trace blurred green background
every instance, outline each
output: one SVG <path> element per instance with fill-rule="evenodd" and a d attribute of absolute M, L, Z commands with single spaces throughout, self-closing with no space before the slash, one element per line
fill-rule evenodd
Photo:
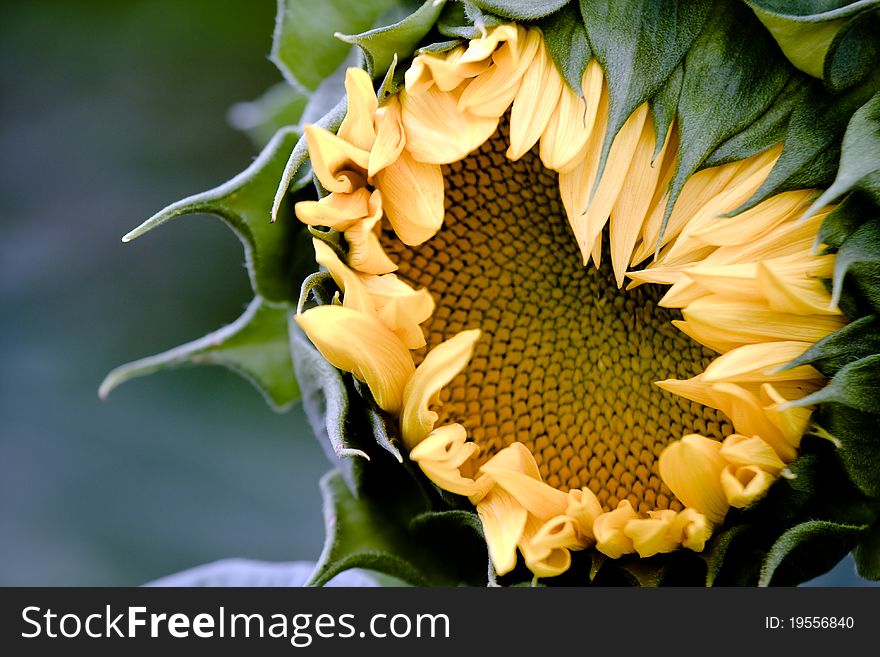
<path fill-rule="evenodd" d="M 95 394 L 102 378 L 115 365 L 186 342 L 235 319 L 251 297 L 238 240 L 216 219 L 199 216 L 178 221 L 124 246 L 119 237 L 169 202 L 219 184 L 247 166 L 257 149 L 227 122 L 228 109 L 236 102 L 255 98 L 281 78 L 268 59 L 275 9 L 275 0 L 44 0 L 37 3 L 3 3 L 0 24 L 0 227 L 0 585 L 135 585 L 225 556 L 284 561 L 317 558 L 323 538 L 318 479 L 330 467 L 298 409 L 276 416 L 246 382 L 219 368 L 177 370 L 127 383 L 102 403 Z M 850 560 L 813 584 L 859 585 Z"/>

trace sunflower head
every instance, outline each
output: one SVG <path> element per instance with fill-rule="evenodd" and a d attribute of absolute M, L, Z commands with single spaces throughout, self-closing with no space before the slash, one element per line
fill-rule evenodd
<path fill-rule="evenodd" d="M 257 224 L 246 202 L 271 209 L 285 232 L 252 231 L 249 258 L 258 295 L 250 316 L 229 334 L 228 364 L 283 380 L 293 369 L 313 428 L 341 459 L 340 470 L 323 481 L 333 531 L 312 581 L 320 584 L 345 567 L 370 567 L 416 583 L 486 582 L 486 558 L 490 583 L 791 583 L 821 573 L 855 547 L 861 573 L 872 576 L 876 564 L 877 406 L 871 375 L 878 365 L 874 283 L 879 232 L 864 191 L 840 198 L 854 183 L 848 172 L 875 160 L 859 151 L 858 139 L 877 122 L 877 95 L 850 120 L 837 180 L 824 195 L 838 161 L 816 155 L 839 141 L 847 118 L 878 86 L 867 72 L 839 98 L 794 69 L 751 10 L 732 0 L 661 9 L 679 20 L 638 20 L 638 12 L 601 10 L 600 3 L 454 3 L 430 2 L 394 25 L 339 38 L 362 49 L 364 67 L 340 62 L 342 102 L 326 116 L 304 120 L 295 148 L 293 130 L 281 131 L 237 188 L 207 193 L 246 207 L 237 217 L 246 228 Z M 277 300 L 260 292 L 267 264 L 287 249 L 319 271 L 306 277 L 294 307 L 292 288 Z M 299 60 L 284 53 L 300 28 L 282 12 L 273 56 L 295 77 Z M 283 350 L 260 341 L 283 324 Z M 282 181 L 272 199 L 261 182 L 272 175 Z M 824 102 L 826 124 L 808 123 Z M 144 372 L 138 363 L 115 378 Z"/>

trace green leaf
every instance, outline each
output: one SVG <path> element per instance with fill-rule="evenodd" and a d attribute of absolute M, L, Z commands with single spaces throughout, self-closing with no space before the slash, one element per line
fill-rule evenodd
<path fill-rule="evenodd" d="M 675 202 L 686 181 L 722 143 L 755 122 L 774 104 L 794 73 L 787 61 L 782 58 L 774 41 L 760 26 L 752 13 L 739 2 L 725 2 L 714 7 L 704 28 L 685 58 L 684 77 L 678 111 L 680 134 L 679 162 L 671 185 L 661 230 L 662 235 Z"/>
<path fill-rule="evenodd" d="M 833 178 L 839 162 L 841 139 L 851 115 L 870 98 L 880 87 L 880 66 L 868 80 L 842 94 L 834 95 L 823 89 L 820 83 L 811 80 L 810 89 L 803 102 L 799 103 L 793 111 L 785 136 L 783 152 L 764 182 L 751 198 L 733 213 L 741 212 L 751 208 L 770 196 L 785 191 L 827 186 Z"/>
<path fill-rule="evenodd" d="M 609 90 L 609 110 L 608 125 L 596 180 L 598 185 L 614 137 L 635 109 L 643 103 L 655 96 L 695 42 L 708 17 L 712 3 L 704 0 L 581 0 L 580 6 L 592 50 L 605 72 Z M 708 77 L 717 77 L 720 61 L 711 62 L 712 70 Z M 725 105 L 729 107 L 731 103 L 725 99 Z M 685 85 L 688 79 L 686 67 Z"/>
<path fill-rule="evenodd" d="M 872 220 L 862 225 L 847 238 L 838 250 L 832 282 L 832 302 L 836 304 L 840 299 L 845 279 L 862 295 L 876 312 L 880 312 L 880 220 Z"/>
<path fill-rule="evenodd" d="M 438 21 L 437 26 L 438 31 L 441 35 L 455 39 L 469 40 L 480 36 L 485 29 L 505 22 L 503 19 L 483 12 L 470 2 L 466 1 L 447 3 Z M 433 46 L 428 46 L 427 49 L 433 50 Z"/>
<path fill-rule="evenodd" d="M 417 586 L 450 586 L 462 583 L 456 574 L 447 571 L 448 567 L 457 568 L 456 555 L 433 545 L 418 542 L 408 530 L 388 515 L 384 507 L 365 497 L 357 498 L 351 494 L 340 471 L 332 471 L 321 479 L 321 488 L 324 500 L 324 515 L 327 534 L 324 549 L 307 585 L 321 586 L 339 573 L 352 568 L 364 568 L 392 576 Z"/>
<path fill-rule="evenodd" d="M 362 0 L 353 3 L 340 0 L 327 0 L 320 2 L 305 0 L 279 0 L 270 58 L 293 86 L 313 90 L 344 61 L 350 49 L 350 45 L 335 38 L 334 33 L 358 34 L 371 28 L 382 13 L 394 4 L 396 0 Z"/>
<path fill-rule="evenodd" d="M 684 73 L 682 64 L 678 65 L 652 100 L 651 107 L 652 119 L 654 123 L 655 134 L 666 136 L 676 116 Z M 665 143 L 663 139 L 658 139 L 652 156 L 655 160 L 660 153 Z"/>
<path fill-rule="evenodd" d="M 592 55 L 583 20 L 575 4 L 571 3 L 559 11 L 542 20 L 538 24 L 543 33 L 546 46 L 556 66 L 570 88 L 583 97 L 582 82 L 583 74 Z"/>
<path fill-rule="evenodd" d="M 816 520 L 802 523 L 788 530 L 774 543 L 762 565 L 759 586 L 798 584 L 826 572 L 840 561 L 850 551 L 867 530 L 867 526 L 842 524 L 826 521 Z"/>
<path fill-rule="evenodd" d="M 793 406 L 806 406 L 823 403 L 834 402 L 870 413 L 880 413 L 880 354 L 875 354 L 844 365 L 823 388 L 793 402 L 788 402 Z"/>
<path fill-rule="evenodd" d="M 298 125 L 309 98 L 307 94 L 282 82 L 273 86 L 256 100 L 237 103 L 230 108 L 228 115 L 230 123 L 237 129 L 247 133 L 254 143 L 261 148 L 267 144 L 277 131 L 285 127 Z"/>
<path fill-rule="evenodd" d="M 298 281 L 302 279 L 301 270 L 303 263 L 297 261 L 296 250 L 303 245 L 296 237 L 305 233 L 293 218 L 292 204 L 287 197 L 278 206 L 278 222 L 270 222 L 271 201 L 289 152 L 300 136 L 293 128 L 284 128 L 277 133 L 256 159 L 246 170 L 220 186 L 169 205 L 123 237 L 123 241 L 127 242 L 170 220 L 196 213 L 207 213 L 219 216 L 235 233 L 244 245 L 247 268 L 254 291 L 269 303 L 292 302 L 296 299 Z"/>
<path fill-rule="evenodd" d="M 786 365 L 785 370 L 803 365 L 812 365 L 826 376 L 831 377 L 843 367 L 871 355 L 880 353 L 880 319 L 875 314 L 859 318 L 814 344 L 804 353 Z"/>
<path fill-rule="evenodd" d="M 740 522 L 727 529 L 713 536 L 709 544 L 702 554 L 707 566 L 705 586 L 710 587 L 715 585 L 725 565 L 729 554 L 735 555 L 736 551 L 730 549 L 734 542 L 743 538 L 748 532 L 748 527 Z"/>
<path fill-rule="evenodd" d="M 880 55 L 880 14 L 873 12 L 863 12 L 846 23 L 835 36 L 829 48 L 824 61 L 823 75 L 826 86 L 836 94 L 860 82 L 876 64 Z"/>
<path fill-rule="evenodd" d="M 570 0 L 471 0 L 472 4 L 479 8 L 490 12 L 499 16 L 516 20 L 528 20 L 542 18 L 562 8 Z"/>
<path fill-rule="evenodd" d="M 831 403 L 821 406 L 814 420 L 817 426 L 815 433 L 833 439 L 838 447 L 836 451 L 839 459 L 849 479 L 863 495 L 870 497 L 880 497 L 880 446 L 877 439 L 880 434 L 880 416 L 863 412 L 840 404 Z"/>
<path fill-rule="evenodd" d="M 364 51 L 368 71 L 373 77 L 382 74 L 389 68 L 396 53 L 399 60 L 409 57 L 437 20 L 445 4 L 445 0 L 426 0 L 418 10 L 395 24 L 352 35 L 338 34 L 339 39 L 350 44 L 359 46 Z"/>
<path fill-rule="evenodd" d="M 805 214 L 807 218 L 839 197 L 860 185 L 870 176 L 880 174 L 880 91 L 866 103 L 855 112 L 849 122 L 842 140 L 840 164 L 833 184 L 816 200 Z"/>
<path fill-rule="evenodd" d="M 825 244 L 834 249 L 839 249 L 849 236 L 862 225 L 872 219 L 880 219 L 880 212 L 866 196 L 859 192 L 852 192 L 845 197 L 823 221 L 816 241 L 816 245 Z"/>
<path fill-rule="evenodd" d="M 266 304 L 260 297 L 256 297 L 240 318 L 233 323 L 200 339 L 156 355 L 138 360 L 119 367 L 110 372 L 100 386 L 99 394 L 102 399 L 123 382 L 159 371 L 185 365 L 221 365 L 239 374 L 251 382 L 277 411 L 286 409 L 298 398 L 299 392 L 289 349 L 288 320 L 293 308 L 285 304 L 274 306 Z"/>
<path fill-rule="evenodd" d="M 880 579 L 880 518 L 874 522 L 874 523 L 867 534 L 853 550 L 853 554 L 858 574 L 867 579 L 876 581 Z"/>

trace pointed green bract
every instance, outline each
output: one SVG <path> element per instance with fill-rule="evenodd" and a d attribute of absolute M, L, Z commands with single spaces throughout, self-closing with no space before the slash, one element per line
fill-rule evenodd
<path fill-rule="evenodd" d="M 543 33 L 546 46 L 561 75 L 571 89 L 579 95 L 583 96 L 582 82 L 583 76 L 592 54 L 587 37 L 587 32 L 575 2 L 537 23 Z"/>
<path fill-rule="evenodd" d="M 880 352 L 880 319 L 875 315 L 869 315 L 857 319 L 811 346 L 806 352 L 786 365 L 785 369 L 806 365 L 812 365 L 829 378 L 845 366 Z"/>
<path fill-rule="evenodd" d="M 180 346 L 157 355 L 141 359 L 116 368 L 107 375 L 99 390 L 99 394 L 103 399 L 116 387 L 125 381 L 163 370 L 186 365 L 221 365 L 239 374 L 254 384 L 275 410 L 285 410 L 299 397 L 299 391 L 288 346 L 288 319 L 293 309 L 289 305 L 270 306 L 257 296 L 250 304 L 243 315 L 235 322 L 198 340 Z"/>
<path fill-rule="evenodd" d="M 873 523 L 867 534 L 853 550 L 853 555 L 858 574 L 867 579 L 876 581 L 880 579 L 880 518 Z"/>
<path fill-rule="evenodd" d="M 845 280 L 849 282 L 851 288 L 864 298 L 874 311 L 880 313 L 880 220 L 872 220 L 862 225 L 845 240 L 839 249 L 836 257 L 833 277 L 832 302 L 836 303 L 840 300 Z"/>
<path fill-rule="evenodd" d="M 792 403 L 793 406 L 806 406 L 822 403 L 834 402 L 870 413 L 880 413 L 880 354 L 872 354 L 855 362 L 849 363 L 840 368 L 823 388 Z"/>
<path fill-rule="evenodd" d="M 874 498 L 880 497 L 880 452 L 877 448 L 877 437 L 880 432 L 880 416 L 863 412 L 838 403 L 826 403 L 820 407 L 814 418 L 817 428 L 816 433 L 832 437 L 838 444 L 837 455 L 849 479 L 863 495 Z"/>
<path fill-rule="evenodd" d="M 395 56 L 400 60 L 409 57 L 437 20 L 445 4 L 445 0 L 426 0 L 419 9 L 404 19 L 391 25 L 352 35 L 341 34 L 337 37 L 344 42 L 361 47 L 365 54 L 368 72 L 375 76 L 385 74 Z"/>
<path fill-rule="evenodd" d="M 245 171 L 217 188 L 186 198 L 167 207 L 122 238 L 127 242 L 170 220 L 197 213 L 213 214 L 229 225 L 244 245 L 248 273 L 255 292 L 268 302 L 292 303 L 297 297 L 297 271 L 302 265 L 296 258 L 296 234 L 304 232 L 299 224 L 293 220 L 292 203 L 284 198 L 278 209 L 279 222 L 271 223 L 269 217 L 276 186 L 290 151 L 300 136 L 294 128 L 285 128 L 278 132 L 254 162 Z"/>
<path fill-rule="evenodd" d="M 571 0 L 471 0 L 471 4 L 502 17 L 517 20 L 528 20 L 542 18 L 560 9 Z"/>
<path fill-rule="evenodd" d="M 654 153 L 652 157 L 655 159 L 663 149 L 665 137 L 668 133 L 675 119 L 680 96 L 683 77 L 683 66 L 679 64 L 653 98 L 651 102 L 651 113 L 656 135 L 661 136 L 657 139 Z"/>
<path fill-rule="evenodd" d="M 703 28 L 712 3 L 702 0 L 581 0 L 580 6 L 592 50 L 605 72 L 609 95 L 609 110 L 608 125 L 596 180 L 598 185 L 614 137 L 635 109 L 656 94 L 682 60 Z M 711 77 L 719 76 L 719 70 L 707 74 Z"/>
<path fill-rule="evenodd" d="M 824 573 L 843 558 L 866 532 L 868 526 L 843 524 L 827 521 L 816 520 L 802 523 L 788 530 L 775 542 L 762 565 L 759 586 L 768 586 L 772 583 L 784 585 L 801 582 Z"/>
<path fill-rule="evenodd" d="M 278 7 L 275 30 L 270 58 L 291 84 L 313 90 L 343 62 L 350 49 L 350 45 L 334 37 L 334 33 L 356 34 L 369 30 L 384 11 L 395 4 L 394 0 L 362 0 L 353 3 L 342 0 L 325 0 L 321 2 L 306 0 L 278 0 Z"/>

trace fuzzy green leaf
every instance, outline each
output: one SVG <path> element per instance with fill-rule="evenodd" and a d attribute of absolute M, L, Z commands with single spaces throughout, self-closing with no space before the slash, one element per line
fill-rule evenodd
<path fill-rule="evenodd" d="M 863 12 L 845 23 L 835 36 L 829 48 L 824 61 L 823 75 L 826 86 L 836 94 L 860 82 L 876 64 L 880 55 L 880 15 L 876 12 Z M 874 4 L 880 5 L 880 1 Z"/>
<path fill-rule="evenodd" d="M 875 521 L 867 534 L 853 550 L 853 555 L 857 571 L 859 575 L 867 579 L 876 581 L 880 579 L 880 519 Z"/>
<path fill-rule="evenodd" d="M 834 182 L 813 204 L 804 216 L 810 216 L 839 197 L 860 185 L 872 175 L 876 177 L 880 172 L 880 91 L 855 112 L 850 120 L 842 141 L 840 165 Z"/>
<path fill-rule="evenodd" d="M 581 0 L 580 6 L 592 50 L 605 72 L 609 90 L 609 117 L 596 183 L 601 175 L 614 137 L 635 109 L 643 103 L 654 97 L 694 43 L 707 20 L 712 3 L 704 0 Z M 722 60 L 712 60 L 709 78 L 718 76 Z M 730 103 L 725 100 L 724 105 L 730 107 Z"/>
<path fill-rule="evenodd" d="M 838 251 L 835 261 L 835 267 L 832 282 L 832 302 L 839 303 L 845 279 L 862 295 L 876 312 L 880 312 L 880 220 L 873 220 L 862 225 L 847 238 Z"/>
<path fill-rule="evenodd" d="M 880 211 L 874 205 L 867 196 L 859 192 L 853 192 L 846 196 L 823 221 L 816 241 L 816 245 L 824 244 L 834 249 L 839 249 L 850 235 L 866 222 L 872 219 L 880 219 Z"/>
<path fill-rule="evenodd" d="M 385 507 L 366 497 L 357 498 L 351 494 L 340 471 L 331 471 L 320 481 L 324 502 L 324 515 L 327 535 L 324 549 L 308 584 L 320 587 L 339 573 L 352 568 L 363 568 L 386 574 L 417 586 L 451 586 L 461 583 L 456 574 L 445 571 L 447 567 L 455 568 L 456 559 L 449 552 L 440 550 L 431 545 L 418 542 L 407 528 L 388 515 Z"/>
<path fill-rule="evenodd" d="M 870 413 L 880 413 L 880 354 L 874 354 L 844 365 L 823 388 L 791 403 L 792 406 L 806 406 L 831 402 L 835 402 Z"/>
<path fill-rule="evenodd" d="M 334 37 L 334 33 L 358 34 L 371 28 L 382 13 L 394 4 L 396 0 L 362 0 L 354 3 L 341 0 L 327 0 L 320 2 L 305 0 L 278 0 L 278 6 L 275 29 L 270 57 L 288 81 L 295 86 L 313 90 L 344 61 L 350 49 L 350 45 Z"/>
<path fill-rule="evenodd" d="M 755 122 L 774 104 L 794 73 L 789 63 L 781 56 L 775 43 L 747 8 L 739 2 L 725 2 L 714 7 L 704 28 L 685 58 L 684 77 L 678 110 L 680 133 L 679 162 L 672 182 L 662 225 L 662 233 L 685 182 L 721 144 Z"/>
<path fill-rule="evenodd" d="M 268 305 L 258 296 L 251 303 L 241 317 L 233 323 L 200 339 L 180 346 L 160 354 L 138 360 L 116 368 L 107 375 L 99 390 L 100 398 L 105 398 L 113 388 L 128 380 L 163 370 L 186 365 L 221 365 L 234 371 L 250 381 L 276 410 L 285 410 L 300 396 L 288 345 L 288 319 L 292 311 L 291 306 L 284 304 L 277 306 Z"/>
<path fill-rule="evenodd" d="M 247 133 L 254 143 L 261 148 L 267 144 L 277 131 L 285 127 L 294 126 L 298 124 L 309 99 L 308 94 L 285 83 L 281 82 L 269 88 L 261 97 L 251 101 L 237 103 L 230 108 L 228 118 L 233 127 Z"/>
<path fill-rule="evenodd" d="M 517 20 L 528 20 L 542 18 L 549 15 L 563 7 L 570 0 L 471 0 L 472 5 L 502 17 Z"/>
<path fill-rule="evenodd" d="M 583 96 L 582 83 L 583 74 L 588 64 L 592 54 L 583 20 L 575 4 L 571 3 L 559 11 L 542 20 L 538 24 L 543 33 L 546 46 L 561 75 L 571 89 L 579 95 Z"/>
<path fill-rule="evenodd" d="M 872 355 L 880 353 L 880 319 L 875 314 L 859 318 L 814 344 L 804 353 L 786 365 L 785 369 L 809 364 L 820 370 L 826 377 L 832 377 L 843 367 Z"/>
<path fill-rule="evenodd" d="M 684 74 L 683 64 L 678 65 L 651 101 L 651 111 L 656 135 L 661 135 L 665 137 L 657 139 L 653 158 L 657 157 L 663 148 L 665 142 L 664 140 L 676 116 Z"/>
<path fill-rule="evenodd" d="M 836 451 L 839 459 L 849 479 L 863 495 L 870 497 L 880 497 L 880 449 L 878 449 L 878 436 L 880 436 L 880 416 L 863 412 L 838 403 L 829 403 L 821 406 L 815 418 L 817 428 L 815 432 L 819 435 L 832 439 L 838 447 Z"/>
<path fill-rule="evenodd" d="M 730 549 L 732 544 L 748 533 L 748 527 L 743 524 L 736 524 L 728 529 L 713 536 L 709 544 L 702 554 L 707 566 L 705 585 L 709 587 L 714 586 L 718 580 L 729 554 L 734 554 L 734 551 Z"/>
<path fill-rule="evenodd" d="M 824 573 L 836 564 L 850 551 L 867 530 L 868 526 L 842 524 L 826 521 L 815 520 L 802 523 L 788 530 L 774 543 L 762 565 L 759 586 L 768 586 L 772 584 L 785 585 L 800 583 Z"/>
<path fill-rule="evenodd" d="M 455 39 L 469 40 L 480 37 L 483 30 L 505 22 L 501 18 L 482 11 L 472 3 L 465 0 L 461 2 L 451 2 L 447 3 L 438 21 L 437 26 L 438 31 L 441 35 Z M 429 46 L 425 49 L 434 50 L 433 46 Z"/>
<path fill-rule="evenodd" d="M 444 6 L 445 1 L 426 0 L 418 10 L 395 24 L 352 35 L 341 34 L 337 35 L 340 40 L 350 44 L 359 46 L 364 52 L 368 71 L 374 76 L 380 75 L 387 71 L 395 56 L 400 60 L 405 59 L 411 55 L 420 42 L 435 24 Z"/>
<path fill-rule="evenodd" d="M 244 245 L 247 268 L 253 288 L 257 294 L 270 303 L 295 301 L 302 263 L 297 261 L 298 233 L 304 233 L 298 223 L 293 220 L 292 203 L 286 197 L 278 206 L 279 221 L 270 223 L 271 201 L 289 153 L 300 136 L 293 128 L 284 128 L 277 133 L 252 164 L 244 171 L 219 187 L 184 199 L 168 206 L 123 237 L 123 241 L 127 242 L 170 220 L 196 213 L 207 213 L 219 216 L 235 233 Z"/>

